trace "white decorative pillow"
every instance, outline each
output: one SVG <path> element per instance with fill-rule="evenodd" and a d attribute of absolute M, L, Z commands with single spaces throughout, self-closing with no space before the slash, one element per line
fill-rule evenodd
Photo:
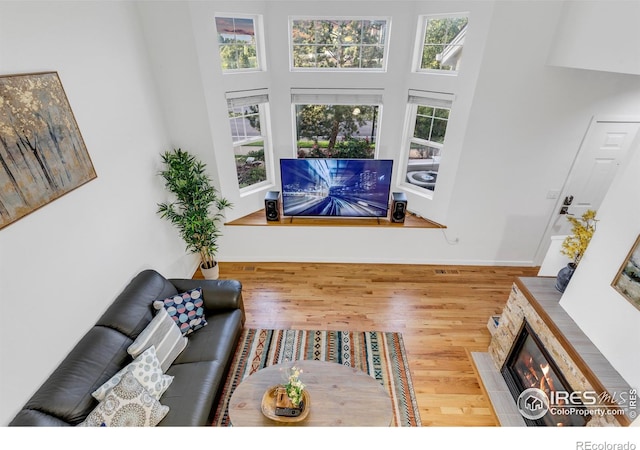
<path fill-rule="evenodd" d="M 169 411 L 169 407 L 163 405 L 147 391 L 131 372 L 126 372 L 117 385 L 107 393 L 104 399 L 87 417 L 81 426 L 133 427 L 140 426 L 156 426 L 166 415 Z"/>
<path fill-rule="evenodd" d="M 135 358 L 150 347 L 154 345 L 157 358 L 160 362 L 161 368 L 164 373 L 167 370 L 186 346 L 188 342 L 188 338 L 182 335 L 180 330 L 164 308 L 158 310 L 156 315 L 152 320 L 136 339 L 128 348 L 127 351 L 131 356 Z"/>
<path fill-rule="evenodd" d="M 169 386 L 173 380 L 173 376 L 164 375 L 161 369 L 160 363 L 155 352 L 155 348 L 151 346 L 141 354 L 131 363 L 126 366 L 100 387 L 92 393 L 93 397 L 100 401 L 104 399 L 107 393 L 118 384 L 125 373 L 131 372 L 147 391 L 155 398 L 159 400 L 161 396 Z"/>

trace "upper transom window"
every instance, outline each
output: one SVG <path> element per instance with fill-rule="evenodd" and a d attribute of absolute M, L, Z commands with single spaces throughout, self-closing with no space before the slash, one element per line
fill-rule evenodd
<path fill-rule="evenodd" d="M 375 18 L 350 18 L 344 19 L 310 18 L 294 18 L 290 20 L 291 56 L 291 64 L 293 69 L 333 70 L 384 70 L 386 64 L 385 53 L 388 31 L 388 20 Z"/>
<path fill-rule="evenodd" d="M 216 16 L 215 21 L 218 39 L 219 53 L 223 72 L 235 71 L 262 70 L 261 66 L 256 35 L 256 21 L 254 17 L 248 17 Z"/>
<path fill-rule="evenodd" d="M 426 16 L 422 17 L 421 25 L 422 29 L 422 47 L 419 56 L 418 64 L 416 65 L 417 71 L 448 71 L 454 73 L 458 71 L 460 63 L 462 59 L 462 53 L 468 22 L 468 16 L 464 14 L 456 14 L 458 15 L 436 16 Z"/>

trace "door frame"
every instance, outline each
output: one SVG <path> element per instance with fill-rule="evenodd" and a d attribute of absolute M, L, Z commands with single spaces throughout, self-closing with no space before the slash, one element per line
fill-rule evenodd
<path fill-rule="evenodd" d="M 603 115 L 593 115 L 583 135 L 562 185 L 555 203 L 548 217 L 544 232 L 537 248 L 534 261 L 537 266 L 541 265 L 551 244 L 551 236 L 553 236 L 553 232 L 552 228 L 565 197 L 568 195 L 567 190 L 568 183 L 571 178 L 577 161 L 584 147 L 586 140 L 593 125 L 597 122 L 640 123 L 640 115 L 613 115 L 605 114 Z M 638 145 L 632 145 L 624 160 L 621 164 L 621 167 L 625 167 L 631 155 Z M 640 130 L 634 141 L 639 143 Z"/>

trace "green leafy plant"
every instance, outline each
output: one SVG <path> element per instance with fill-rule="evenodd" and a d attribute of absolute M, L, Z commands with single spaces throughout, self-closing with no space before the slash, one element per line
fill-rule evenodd
<path fill-rule="evenodd" d="M 298 408 L 303 398 L 303 392 L 305 385 L 300 381 L 299 377 L 303 372 L 303 370 L 293 365 L 287 372 L 287 383 L 285 384 L 285 388 L 287 395 L 291 401 L 292 405 L 296 408 Z"/>
<path fill-rule="evenodd" d="M 567 220 L 572 224 L 572 234 L 566 237 L 562 244 L 561 253 L 566 256 L 572 259 L 573 264 L 577 265 L 583 256 L 596 229 L 596 211 L 592 210 L 588 210 L 579 218 L 567 216 Z"/>
<path fill-rule="evenodd" d="M 355 159 L 360 158 L 365 159 L 369 159 L 373 158 L 375 149 L 371 145 L 368 138 L 363 139 L 351 139 L 337 143 L 334 149 L 333 156 L 335 158 L 340 158 Z"/>
<path fill-rule="evenodd" d="M 309 146 L 307 141 L 304 145 L 300 145 L 301 140 L 298 145 L 299 149 L 298 157 L 305 158 L 333 158 L 356 159 L 369 159 L 373 158 L 375 150 L 374 145 L 371 144 L 368 138 L 363 139 L 350 139 L 337 142 L 331 150 L 324 140 Z"/>
<path fill-rule="evenodd" d="M 218 249 L 217 241 L 221 234 L 218 226 L 223 217 L 223 211 L 233 206 L 229 201 L 219 195 L 205 171 L 206 165 L 187 152 L 180 149 L 165 152 L 161 157 L 165 168 L 159 173 L 165 181 L 165 188 L 175 196 L 174 202 L 159 203 L 157 212 L 161 217 L 170 221 L 178 230 L 181 237 L 186 242 L 186 250 L 191 253 L 199 253 L 203 268 L 213 268 L 217 264 L 215 258 Z"/>

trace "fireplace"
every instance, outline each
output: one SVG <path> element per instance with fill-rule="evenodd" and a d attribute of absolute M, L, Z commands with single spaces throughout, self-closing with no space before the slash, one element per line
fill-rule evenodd
<path fill-rule="evenodd" d="M 562 295 L 555 288 L 555 277 L 522 277 L 515 280 L 506 304 L 501 313 L 498 325 L 493 332 L 487 354 L 471 353 L 499 423 L 504 426 L 570 426 L 585 425 L 589 427 L 610 426 L 629 426 L 637 411 L 636 398 L 631 399 L 631 394 L 636 392 L 612 366 L 559 304 Z M 528 395 L 530 389 L 537 393 L 542 382 L 543 389 L 540 393 L 540 400 L 548 402 L 545 417 L 532 414 L 535 399 Z M 518 399 L 529 399 L 531 403 L 519 402 Z M 572 409 L 575 415 L 562 414 Z M 524 353 L 531 355 L 528 361 Z M 528 404 L 533 408 L 526 411 Z M 626 402 L 621 396 L 627 395 Z"/>
<path fill-rule="evenodd" d="M 530 418 L 523 414 L 526 426 L 585 426 L 590 416 L 580 401 L 576 401 L 576 397 L 558 367 L 526 320 L 524 320 L 517 337 L 502 368 L 501 372 L 513 397 L 516 402 L 525 401 L 524 395 L 520 400 L 522 392 L 534 387 L 540 391 L 533 390 L 529 391 L 535 395 L 528 400 L 539 402 L 543 399 L 546 404 L 540 411 L 545 414 L 538 418 L 539 413 Z"/>

